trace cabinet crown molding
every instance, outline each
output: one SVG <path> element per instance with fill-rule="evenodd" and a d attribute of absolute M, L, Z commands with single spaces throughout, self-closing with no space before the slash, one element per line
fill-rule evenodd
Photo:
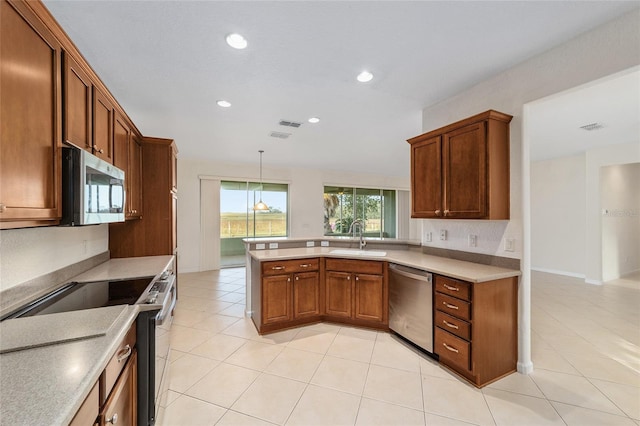
<path fill-rule="evenodd" d="M 408 144 L 413 144 L 421 142 L 430 138 L 464 126 L 490 119 L 491 120 L 501 121 L 509 124 L 513 117 L 514 116 L 494 110 L 488 110 L 486 111 L 464 119 L 447 125 L 443 127 L 424 133 L 407 140 Z"/>

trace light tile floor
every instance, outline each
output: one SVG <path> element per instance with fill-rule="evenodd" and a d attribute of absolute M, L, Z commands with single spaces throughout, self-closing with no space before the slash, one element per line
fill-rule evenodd
<path fill-rule="evenodd" d="M 179 278 L 180 293 L 171 338 L 170 390 L 163 400 L 158 424 L 169 426 L 210 425 L 510 425 L 640 425 L 640 275 L 597 286 L 588 285 L 575 279 L 534 272 L 532 279 L 532 355 L 535 371 L 530 375 L 513 374 L 481 390 L 472 387 L 425 356 L 416 352 L 386 333 L 328 324 L 318 324 L 264 336 L 258 335 L 250 319 L 244 317 L 245 269 L 236 268 L 199 273 L 181 274 Z"/>

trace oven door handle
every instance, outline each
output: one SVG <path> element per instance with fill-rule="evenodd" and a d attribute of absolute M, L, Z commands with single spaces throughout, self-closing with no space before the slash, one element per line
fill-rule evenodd
<path fill-rule="evenodd" d="M 174 308 L 176 304 L 175 289 L 172 282 L 171 289 L 166 296 L 165 300 L 163 302 L 163 307 L 156 317 L 156 325 L 162 325 L 167 317 L 171 312 Z"/>

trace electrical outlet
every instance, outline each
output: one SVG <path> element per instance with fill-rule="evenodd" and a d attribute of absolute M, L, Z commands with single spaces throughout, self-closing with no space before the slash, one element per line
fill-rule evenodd
<path fill-rule="evenodd" d="M 259 243 L 257 244 L 256 245 L 256 250 L 264 250 L 265 248 L 265 244 L 263 243 Z"/>
<path fill-rule="evenodd" d="M 324 247 L 329 247 L 329 241 L 321 241 L 321 246 Z"/>
<path fill-rule="evenodd" d="M 306 243 L 306 247 L 313 247 L 315 246 L 315 242 L 313 241 L 307 241 Z"/>
<path fill-rule="evenodd" d="M 444 241 L 447 240 L 447 230 L 441 229 L 440 232 L 440 240 Z"/>
<path fill-rule="evenodd" d="M 278 247 L 278 243 L 269 243 L 269 249 L 277 249 Z"/>
<path fill-rule="evenodd" d="M 427 232 L 425 235 L 425 241 L 428 242 L 432 242 L 432 232 Z"/>
<path fill-rule="evenodd" d="M 477 247 L 477 235 L 469 234 L 468 239 L 469 248 L 470 247 Z"/>
<path fill-rule="evenodd" d="M 504 250 L 510 252 L 514 252 L 515 250 L 515 239 L 511 238 L 505 238 L 504 243 Z"/>

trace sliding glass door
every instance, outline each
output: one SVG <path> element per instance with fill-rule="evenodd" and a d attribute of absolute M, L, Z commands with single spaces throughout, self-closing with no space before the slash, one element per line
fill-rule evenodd
<path fill-rule="evenodd" d="M 244 247 L 242 239 L 249 237 L 279 237 L 288 235 L 288 184 L 264 183 L 255 182 L 241 181 L 222 181 L 220 191 L 220 227 L 221 267 L 239 266 L 245 264 Z M 270 208 L 265 211 L 254 211 L 253 207 L 259 200 L 262 195 L 262 200 Z"/>

